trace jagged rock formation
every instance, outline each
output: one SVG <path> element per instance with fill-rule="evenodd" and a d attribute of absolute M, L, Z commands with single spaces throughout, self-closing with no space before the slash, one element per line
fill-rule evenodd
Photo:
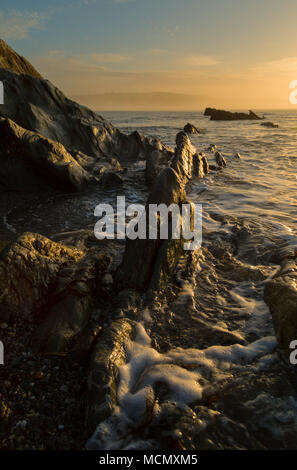
<path fill-rule="evenodd" d="M 30 75 L 34 77 L 42 78 L 40 74 L 37 71 L 32 65 L 32 64 L 23 57 L 18 54 L 4 41 L 0 38 L 0 68 L 6 69 L 14 72 L 18 74 L 23 74 Z"/>
<path fill-rule="evenodd" d="M 126 357 L 125 345 L 129 342 L 135 328 L 135 322 L 125 319 L 114 321 L 109 327 L 94 348 L 89 364 L 88 372 L 87 385 L 85 397 L 86 405 L 86 425 L 91 435 L 99 423 L 108 417 L 115 409 L 117 405 L 117 384 L 119 376 L 119 367 L 125 363 Z"/>
<path fill-rule="evenodd" d="M 148 238 L 145 240 L 138 239 L 133 241 L 127 239 L 123 261 L 118 273 L 118 281 L 122 284 L 139 289 L 149 288 L 153 290 L 158 290 L 165 282 L 172 272 L 182 253 L 184 241 L 182 238 L 178 240 L 172 239 L 172 228 L 169 222 L 169 236 L 168 240 L 153 240 Z M 191 143 L 188 137 L 184 132 L 177 133 L 175 154 L 169 165 L 171 166 L 163 169 L 156 178 L 148 199 L 146 207 L 146 225 L 148 230 L 150 224 L 149 217 L 149 205 L 154 204 L 166 204 L 168 208 L 172 204 L 180 205 L 187 203 L 185 187 L 189 180 L 194 177 L 203 177 L 208 168 L 206 157 L 197 153 L 196 149 Z"/>
<path fill-rule="evenodd" d="M 219 167 L 221 168 L 226 167 L 226 161 L 222 154 L 220 152 L 216 152 L 215 155 L 216 162 Z"/>
<path fill-rule="evenodd" d="M 96 181 L 65 148 L 62 144 L 46 138 L 35 132 L 28 131 L 18 125 L 9 119 L 0 118 L 0 134 L 6 137 L 0 140 L 0 159 L 1 163 L 0 170 L 0 190 L 40 190 L 50 188 L 55 188 L 65 190 L 81 190 L 89 183 Z"/>
<path fill-rule="evenodd" d="M 250 110 L 248 114 L 247 113 L 229 112 L 231 111 L 220 110 L 213 108 L 206 108 L 205 112 L 204 113 L 205 116 L 210 116 L 210 120 L 226 121 L 243 120 L 260 120 L 264 118 L 257 115 L 257 114 Z"/>
<path fill-rule="evenodd" d="M 8 118 L 22 128 L 39 134 L 46 139 L 62 144 L 66 151 L 83 169 L 91 174 L 96 174 L 96 167 L 108 162 L 112 159 L 116 159 L 122 162 L 140 159 L 145 160 L 155 149 L 168 156 L 172 155 L 172 150 L 161 143 L 158 139 L 148 138 L 134 131 L 131 135 L 125 135 L 100 116 L 89 109 L 74 102 L 65 97 L 63 93 L 37 73 L 25 74 L 20 74 L 12 67 L 0 68 L 0 79 L 4 85 L 5 102 L 0 108 L 0 117 Z M 3 43 L 2 48 L 2 63 L 13 61 L 13 51 Z M 10 153 L 2 154 L 0 158 L 10 158 Z M 35 160 L 35 166 L 37 170 L 39 162 Z M 52 141 L 45 146 L 52 146 Z M 28 64 L 26 70 L 31 69 Z M 43 158 L 41 153 L 41 163 Z"/>
<path fill-rule="evenodd" d="M 201 132 L 198 128 L 190 123 L 187 123 L 184 127 L 184 132 L 188 134 L 200 134 Z"/>
<path fill-rule="evenodd" d="M 0 264 L 0 322 L 6 322 L 18 316 L 22 316 L 23 319 L 31 315 L 40 311 L 46 305 L 51 294 L 59 272 L 62 267 L 68 264 L 79 261 L 84 255 L 80 250 L 56 243 L 38 234 L 25 233 L 9 246 L 1 253 Z"/>
<path fill-rule="evenodd" d="M 297 269 L 296 260 L 287 260 L 282 264 L 281 268 L 275 277 L 267 283 L 265 290 L 265 300 L 270 309 L 276 336 L 287 357 L 288 357 L 292 351 L 290 348 L 290 342 L 297 340 Z"/>
<path fill-rule="evenodd" d="M 97 288 L 110 262 L 110 257 L 99 250 L 88 254 L 76 248 L 57 243 L 38 234 L 25 233 L 9 246 L 2 254 L 0 262 L 0 286 L 1 290 L 0 303 L 0 322 L 16 321 L 17 317 L 24 321 L 34 317 L 37 322 L 41 322 L 32 339 L 35 351 L 57 352 L 64 351 L 68 348 L 74 338 L 81 333 L 88 324 L 89 318 L 96 299 Z"/>

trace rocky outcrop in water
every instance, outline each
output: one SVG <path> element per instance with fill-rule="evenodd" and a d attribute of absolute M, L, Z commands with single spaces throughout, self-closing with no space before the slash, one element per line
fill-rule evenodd
<path fill-rule="evenodd" d="M 212 111 L 216 108 L 207 107 L 204 112 L 204 116 L 211 116 Z"/>
<path fill-rule="evenodd" d="M 186 182 L 194 177 L 198 177 L 202 178 L 207 172 L 207 160 L 204 154 L 197 153 L 196 148 L 192 145 L 190 140 L 184 132 L 179 132 L 176 137 L 176 151 L 171 163 L 171 167 L 181 176 L 184 182 Z"/>
<path fill-rule="evenodd" d="M 201 132 L 197 127 L 190 123 L 187 123 L 184 127 L 184 132 L 188 134 L 200 134 Z"/>
<path fill-rule="evenodd" d="M 259 120 L 263 119 L 263 118 L 257 115 L 257 114 L 250 110 L 249 113 L 244 113 L 232 112 L 223 110 L 219 110 L 214 108 L 206 108 L 205 112 L 204 113 L 205 116 L 210 116 L 210 120 L 226 121 L 245 120 Z"/>
<path fill-rule="evenodd" d="M 226 167 L 226 161 L 222 154 L 220 152 L 216 152 L 215 155 L 216 162 L 219 167 L 222 168 Z"/>
<path fill-rule="evenodd" d="M 261 123 L 261 127 L 262 126 L 269 128 L 279 128 L 279 125 L 275 123 L 271 122 L 263 122 L 265 123 Z"/>

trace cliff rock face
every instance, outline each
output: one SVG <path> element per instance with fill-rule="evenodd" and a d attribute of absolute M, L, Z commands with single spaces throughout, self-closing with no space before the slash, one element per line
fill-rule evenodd
<path fill-rule="evenodd" d="M 4 105 L 0 105 L 0 117 L 9 119 L 25 130 L 36 133 L 48 140 L 60 143 L 68 154 L 88 172 L 92 172 L 96 165 L 114 158 L 122 162 L 140 159 L 145 159 L 155 150 L 170 156 L 172 151 L 158 140 L 145 137 L 137 132 L 127 135 L 121 132 L 97 113 L 66 98 L 63 93 L 47 80 L 42 79 L 40 75 L 32 69 L 26 60 L 23 70 L 20 66 L 21 58 L 2 41 L 2 49 L 7 53 L 2 53 L 0 65 L 4 64 L 0 71 L 0 79 L 4 85 Z M 39 162 L 37 158 L 34 164 L 38 173 Z M 2 153 L 0 159 L 11 155 Z M 41 166 L 44 159 L 41 152 L 40 157 Z M 4 135 L 2 130 L 0 139 L 3 140 Z M 50 141 L 47 146 L 53 145 Z"/>
<path fill-rule="evenodd" d="M 0 190 L 37 190 L 53 188 L 67 190 L 82 190 L 91 180 L 91 176 L 76 160 L 65 148 L 62 144 L 46 138 L 35 132 L 28 131 L 18 125 L 9 119 L 0 117 L 0 134 L 6 138 L 0 140 Z"/>
<path fill-rule="evenodd" d="M 42 77 L 33 66 L 25 58 L 21 56 L 17 53 L 4 41 L 0 38 L 0 67 L 14 72 L 18 74 L 25 74 L 40 78 Z"/>

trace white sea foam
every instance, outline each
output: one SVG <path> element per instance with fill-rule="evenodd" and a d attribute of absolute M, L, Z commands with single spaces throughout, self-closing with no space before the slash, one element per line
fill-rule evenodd
<path fill-rule="evenodd" d="M 159 405 L 153 406 L 155 398 L 154 386 L 160 382 L 166 384 L 168 388 L 170 400 L 181 406 L 192 404 L 200 400 L 207 389 L 210 385 L 212 391 L 222 383 L 232 379 L 234 372 L 250 364 L 258 368 L 258 363 L 273 352 L 276 346 L 276 340 L 274 336 L 264 337 L 246 346 L 237 344 L 230 346 L 213 346 L 203 350 L 177 348 L 162 354 L 152 348 L 150 338 L 143 324 L 137 324 L 136 338 L 126 346 L 127 362 L 119 368 L 120 379 L 117 393 L 118 407 L 113 416 L 99 425 L 93 437 L 88 444 L 88 448 L 107 449 L 122 448 L 124 437 L 131 429 L 136 428 L 142 423 L 148 406 L 154 409 L 154 413 L 160 412 Z"/>

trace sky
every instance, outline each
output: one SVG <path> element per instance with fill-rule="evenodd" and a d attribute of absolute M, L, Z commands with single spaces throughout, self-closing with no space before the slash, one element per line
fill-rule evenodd
<path fill-rule="evenodd" d="M 30 60 L 43 76 L 49 79 L 65 93 L 95 108 L 118 109 L 122 107 L 156 109 L 201 109 L 206 106 L 221 107 L 228 109 L 248 109 L 291 108 L 289 83 L 297 78 L 297 0 L 67 0 L 38 1 L 34 0 L 0 0 L 0 37 L 8 42 L 16 51 Z"/>

